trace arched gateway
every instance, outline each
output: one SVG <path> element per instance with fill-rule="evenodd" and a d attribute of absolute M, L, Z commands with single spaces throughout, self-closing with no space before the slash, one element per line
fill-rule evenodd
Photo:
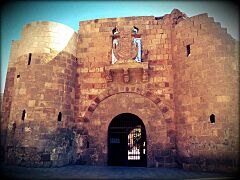
<path fill-rule="evenodd" d="M 145 166 L 147 165 L 146 132 L 145 127 L 141 119 L 137 116 L 133 114 L 129 113 L 124 113 L 118 115 L 114 117 L 109 126 L 108 131 L 108 165 L 125 166 Z"/>
<path fill-rule="evenodd" d="M 99 97 L 98 103 L 96 105 L 89 108 L 92 112 L 88 111 L 85 117 L 89 122 L 88 127 L 88 133 L 87 137 L 89 142 L 89 147 L 83 152 L 86 157 L 87 162 L 87 155 L 89 158 L 88 164 L 110 165 L 133 166 L 146 166 L 151 167 L 156 166 L 157 163 L 163 166 L 170 165 L 174 165 L 174 160 L 172 150 L 175 146 L 174 142 L 175 135 L 173 121 L 173 111 L 162 102 L 157 103 L 146 96 L 132 92 L 119 92 L 105 98 Z M 133 148 L 128 150 L 128 140 L 132 137 L 133 139 L 135 132 L 137 135 L 139 125 L 141 128 L 141 142 L 146 144 L 137 145 L 141 149 L 129 152 L 129 150 L 137 149 L 136 146 Z M 139 158 L 138 152 L 140 152 L 140 159 L 131 160 L 134 156 L 130 154 L 136 154 L 136 158 Z M 130 141 L 134 145 L 139 141 Z"/>

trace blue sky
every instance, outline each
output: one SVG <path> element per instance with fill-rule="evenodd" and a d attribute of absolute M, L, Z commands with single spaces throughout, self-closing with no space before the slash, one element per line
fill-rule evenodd
<path fill-rule="evenodd" d="M 188 16 L 192 16 L 203 13 L 207 13 L 214 18 L 216 22 L 220 22 L 222 26 L 228 28 L 228 33 L 232 35 L 234 38 L 239 40 L 239 9 L 237 4 L 227 2 L 229 1 L 202 1 L 198 0 L 172 1 L 66 1 L 62 1 L 14 1 L 10 3 L 5 3 L 1 8 L 1 91 L 3 93 L 6 76 L 8 61 L 12 40 L 16 40 L 20 38 L 21 30 L 25 24 L 35 21 L 52 21 L 62 23 L 71 27 L 77 32 L 78 30 L 79 21 L 84 20 L 118 17 L 137 16 L 162 16 L 165 14 L 169 14 L 174 8 L 178 8 L 180 11 L 185 12 Z"/>

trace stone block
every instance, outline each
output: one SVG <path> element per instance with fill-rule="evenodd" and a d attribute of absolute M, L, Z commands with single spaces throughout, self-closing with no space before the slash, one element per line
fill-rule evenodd
<path fill-rule="evenodd" d="M 28 103 L 29 108 L 30 107 L 34 107 L 36 102 L 36 100 L 29 100 Z"/>
<path fill-rule="evenodd" d="M 230 96 L 216 96 L 217 102 L 229 102 L 230 100 Z"/>

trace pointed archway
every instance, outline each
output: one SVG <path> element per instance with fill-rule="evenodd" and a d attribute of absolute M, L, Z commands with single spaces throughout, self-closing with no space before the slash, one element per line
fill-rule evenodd
<path fill-rule="evenodd" d="M 133 114 L 129 113 L 122 113 L 113 118 L 109 126 L 108 131 L 108 165 L 117 166 L 147 166 L 146 133 L 145 127 L 141 119 L 137 116 Z"/>

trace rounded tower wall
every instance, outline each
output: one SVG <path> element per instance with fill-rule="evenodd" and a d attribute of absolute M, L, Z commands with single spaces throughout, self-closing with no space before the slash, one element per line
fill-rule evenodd
<path fill-rule="evenodd" d="M 70 153 L 71 134 L 68 129 L 74 121 L 75 78 L 76 74 L 76 41 L 77 34 L 70 28 L 62 24 L 46 22 L 35 22 L 25 26 L 22 36 L 14 65 L 16 69 L 14 80 L 14 89 L 10 116 L 8 124 L 8 134 L 7 147 L 13 147 L 8 149 L 7 154 L 7 161 L 11 163 L 23 165 L 33 162 L 33 166 L 49 166 L 58 164 L 68 164 L 70 157 L 68 157 Z M 21 152 L 25 159 L 23 162 L 20 156 Z"/>
<path fill-rule="evenodd" d="M 65 25 L 59 23 L 53 22 L 32 22 L 34 23 L 27 24 L 23 29 L 21 36 L 20 47 L 18 51 L 18 56 L 19 56 L 30 53 L 47 53 L 60 52 L 64 51 L 76 56 L 76 55 L 77 33 L 71 28 Z"/>

